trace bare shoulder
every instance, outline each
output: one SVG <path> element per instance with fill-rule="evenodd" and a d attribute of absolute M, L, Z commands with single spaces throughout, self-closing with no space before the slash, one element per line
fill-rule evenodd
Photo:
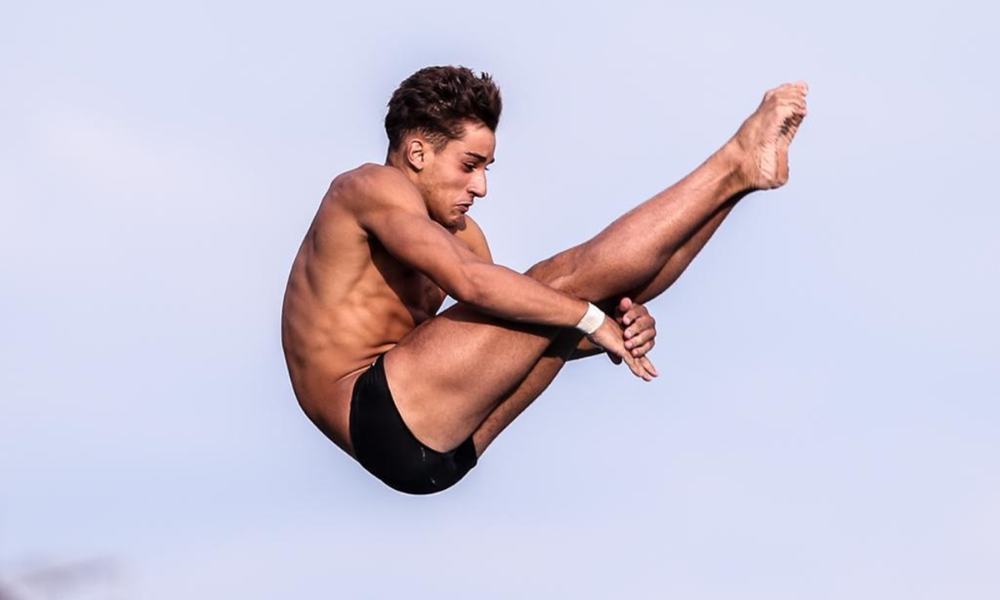
<path fill-rule="evenodd" d="M 313 224 L 313 229 L 317 235 L 330 241 L 334 238 L 344 238 L 354 240 L 366 239 L 373 235 L 380 238 L 371 225 L 384 220 L 388 213 L 411 213 L 426 216 L 426 211 L 418 191 L 403 173 L 392 167 L 368 163 L 337 175 L 330 185 Z"/>
<path fill-rule="evenodd" d="M 396 204 L 403 206 L 410 204 L 421 204 L 419 193 L 414 185 L 397 168 L 369 163 L 338 175 L 332 182 L 327 197 L 337 202 L 359 208 L 373 208 Z"/>
<path fill-rule="evenodd" d="M 467 214 L 464 219 L 464 226 L 455 231 L 455 237 L 461 241 L 474 253 L 485 260 L 493 262 L 491 253 L 484 233 L 478 223 L 469 216 Z"/>

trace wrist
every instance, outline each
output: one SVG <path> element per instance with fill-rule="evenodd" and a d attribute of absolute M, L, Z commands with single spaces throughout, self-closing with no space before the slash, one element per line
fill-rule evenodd
<path fill-rule="evenodd" d="M 599 308 L 592 303 L 588 303 L 587 309 L 580 321 L 575 325 L 576 329 L 587 335 L 591 335 L 604 323 L 605 315 Z"/>

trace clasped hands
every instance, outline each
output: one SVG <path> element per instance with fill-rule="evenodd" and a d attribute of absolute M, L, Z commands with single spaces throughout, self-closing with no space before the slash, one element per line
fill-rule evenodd
<path fill-rule="evenodd" d="M 606 315 L 604 322 L 595 332 L 587 337 L 594 344 L 604 349 L 615 364 L 619 364 L 624 361 L 635 375 L 649 382 L 659 374 L 652 363 L 646 355 L 655 345 L 656 332 L 654 319 L 644 305 L 633 302 L 630 298 L 624 297 L 619 302 L 613 315 Z"/>

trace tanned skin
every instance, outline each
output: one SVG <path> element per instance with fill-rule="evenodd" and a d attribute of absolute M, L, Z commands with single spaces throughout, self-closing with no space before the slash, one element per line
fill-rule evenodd
<path fill-rule="evenodd" d="M 437 146 L 418 132 L 409 132 L 383 165 L 367 164 L 334 178 L 293 264 L 284 302 L 282 328 L 283 344 L 294 390 L 305 413 L 327 436 L 348 453 L 353 453 L 349 432 L 350 400 L 355 381 L 382 354 L 395 403 L 411 432 L 427 446 L 443 452 L 455 448 L 472 434 L 478 454 L 549 385 L 566 360 L 596 346 L 627 365 L 634 375 L 650 381 L 657 373 L 647 354 L 654 344 L 655 323 L 641 304 L 664 292 L 683 272 L 732 209 L 747 193 L 782 186 L 788 179 L 788 148 L 806 112 L 807 85 L 798 82 L 771 90 L 730 141 L 687 177 L 628 212 L 591 240 L 540 263 L 523 275 L 494 264 L 483 232 L 468 214 L 476 199 L 487 196 L 486 167 L 493 162 L 496 142 L 493 132 L 478 122 L 465 122 L 462 137 Z M 588 300 L 615 312 L 586 340 L 572 328 L 586 311 Z M 438 315 L 446 294 L 458 300 L 456 305 Z"/>

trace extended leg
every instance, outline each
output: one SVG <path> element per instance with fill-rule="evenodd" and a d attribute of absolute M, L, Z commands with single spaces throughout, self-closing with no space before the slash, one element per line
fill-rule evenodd
<path fill-rule="evenodd" d="M 733 197 L 712 215 L 707 222 L 672 255 L 662 270 L 650 280 L 641 286 L 629 291 L 626 295 L 637 302 L 644 303 L 658 296 L 671 286 L 682 274 L 710 239 L 715 232 L 736 205 L 746 194 L 742 193 Z"/>
<path fill-rule="evenodd" d="M 591 240 L 533 267 L 528 274 L 556 289 L 597 302 L 638 289 L 645 300 L 662 291 L 687 265 L 682 253 L 671 270 L 667 265 L 706 222 L 724 217 L 732 198 L 749 191 L 777 187 L 787 178 L 787 148 L 805 112 L 803 87 L 787 86 L 768 94 L 758 111 L 747 120 L 733 139 L 689 176 L 624 215 Z M 501 400 L 529 377 L 556 333 L 555 329 L 514 324 L 486 317 L 469 307 L 459 305 L 420 326 L 386 356 L 386 369 L 399 410 L 415 435 L 431 448 L 445 450 L 455 447 L 480 426 Z"/>
<path fill-rule="evenodd" d="M 443 451 L 456 446 L 482 425 L 476 446 L 480 451 L 552 381 L 568 355 L 552 354 L 540 359 L 557 331 L 551 328 L 517 325 L 487 317 L 470 307 L 459 305 L 422 325 L 386 356 L 386 367 L 399 410 L 415 435 L 430 447 Z M 557 289 L 597 302 L 637 291 L 641 301 L 653 298 L 677 278 L 729 211 L 738 181 L 729 171 L 735 170 L 727 156 L 719 154 L 702 165 L 696 173 L 638 207 L 590 241 L 536 265 L 527 273 Z M 505 397 L 506 401 L 496 414 L 491 415 Z M 651 225 L 638 232 L 644 221 L 649 220 Z"/>
<path fill-rule="evenodd" d="M 561 330 L 542 356 L 523 380 L 505 396 L 474 433 L 473 438 L 477 452 L 481 455 L 497 436 L 519 416 L 552 382 L 569 359 L 582 337 L 578 332 L 571 330 Z M 639 302 L 645 302 L 661 293 L 674 283 L 704 246 L 743 195 L 739 194 L 725 204 L 673 255 L 661 271 L 642 287 L 625 294 Z"/>

